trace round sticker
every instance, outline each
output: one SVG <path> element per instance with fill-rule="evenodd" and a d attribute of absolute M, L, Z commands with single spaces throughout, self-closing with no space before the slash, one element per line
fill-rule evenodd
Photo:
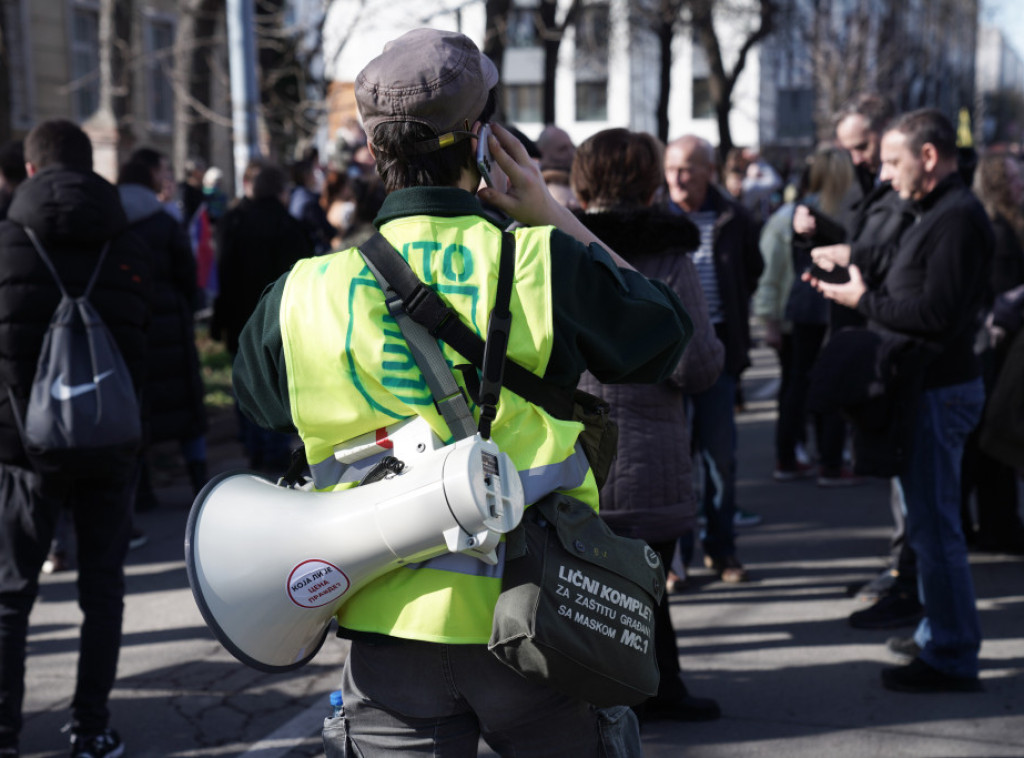
<path fill-rule="evenodd" d="M 658 568 L 661 563 L 658 553 L 649 546 L 645 546 L 644 549 L 645 560 L 651 568 Z"/>
<path fill-rule="evenodd" d="M 337 567 L 330 563 L 319 559 L 312 559 L 303 562 L 294 567 L 288 578 L 287 592 L 291 600 L 297 605 L 304 608 L 318 608 L 335 602 L 348 591 L 350 584 L 348 577 Z"/>

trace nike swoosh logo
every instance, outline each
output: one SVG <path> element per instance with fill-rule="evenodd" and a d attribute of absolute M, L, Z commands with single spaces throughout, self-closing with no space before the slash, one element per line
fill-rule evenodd
<path fill-rule="evenodd" d="M 88 383 L 70 386 L 64 383 L 63 379 L 63 375 L 59 375 L 54 381 L 51 387 L 51 394 L 55 399 L 63 401 L 68 400 L 88 392 L 96 390 L 99 382 L 113 374 L 113 370 L 109 370 L 99 375 L 94 377 L 92 383 Z"/>

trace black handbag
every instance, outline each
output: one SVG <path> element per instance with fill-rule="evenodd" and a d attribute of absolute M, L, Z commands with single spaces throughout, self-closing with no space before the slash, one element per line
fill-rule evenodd
<path fill-rule="evenodd" d="M 656 694 L 660 677 L 654 649 L 654 612 L 664 592 L 664 569 L 657 553 L 642 540 L 621 537 L 613 533 L 588 504 L 560 493 L 553 493 L 527 508 L 520 525 L 507 536 L 502 590 L 496 606 L 489 649 L 501 661 L 529 679 L 543 682 L 555 689 L 601 707 L 637 704 Z"/>

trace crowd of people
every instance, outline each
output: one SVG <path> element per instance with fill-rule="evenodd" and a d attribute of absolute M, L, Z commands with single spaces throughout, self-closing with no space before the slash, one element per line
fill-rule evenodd
<path fill-rule="evenodd" d="M 84 624 L 72 723 L 72 756 L 120 756 L 124 749 L 107 713 L 119 649 L 126 551 L 144 539 L 131 515 L 157 506 L 146 450 L 160 441 L 178 444 L 194 493 L 207 482 L 206 413 L 195 336 L 196 314 L 208 312 L 210 333 L 234 358 L 238 432 L 251 469 L 282 474 L 300 444 L 311 467 L 334 455 L 334 445 L 416 414 L 434 421 L 429 404 L 393 393 L 387 380 L 356 383 L 383 371 L 378 340 L 345 341 L 349 329 L 381 330 L 383 300 L 360 290 L 343 308 L 333 297 L 361 274 L 363 259 L 345 253 L 381 230 L 394 243 L 429 238 L 438 249 L 458 243 L 469 258 L 458 284 L 493 300 L 501 217 L 516 237 L 518 310 L 508 355 L 555 385 L 579 387 L 610 402 L 620 451 L 600 492 L 575 448 L 576 429 L 524 399 L 502 393 L 493 436 L 518 467 L 594 506 L 615 533 L 646 540 L 662 559 L 671 592 L 690 591 L 686 570 L 698 558 L 726 584 L 751 580 L 738 551 L 737 454 L 741 376 L 750 363 L 751 324 L 759 324 L 780 365 L 773 479 L 782 486 L 811 477 L 822 487 L 854 487 L 870 476 L 889 478 L 893 525 L 890 563 L 882 573 L 850 589 L 863 606 L 848 618 L 854 628 L 915 630 L 886 644 L 907 663 L 882 671 L 884 687 L 913 692 L 977 690 L 981 635 L 968 562 L 969 547 L 1024 554 L 1024 529 L 1018 508 L 1024 411 L 1016 407 L 1024 380 L 1024 179 L 1012 152 L 963 150 L 947 117 L 928 109 L 897 115 L 882 97 L 865 93 L 836 114 L 834 139 L 814 150 L 790 178 L 752 149 L 719 155 L 708 140 L 690 133 L 663 144 L 650 134 L 608 128 L 575 145 L 567 132 L 549 124 L 534 143 L 519 130 L 496 127 L 487 144 L 510 184 L 505 190 L 482 186 L 473 144 L 494 113 L 497 70 L 463 35 L 420 30 L 416 46 L 390 47 L 361 74 L 355 89 L 365 132 L 354 122 L 325 163 L 313 148 L 288 167 L 263 159 L 247 166 L 237 201 L 224 194 L 222 170 L 191 158 L 175 184 L 167 156 L 147 147 L 131 152 L 112 186 L 93 172 L 89 139 L 70 121 L 47 121 L 0 151 L 0 319 L 18 326 L 0 333 L 0 372 L 8 392 L 0 400 L 0 758 L 17 757 L 28 621 L 41 570 L 77 569 Z M 534 738 L 561 734 L 599 755 L 598 731 L 610 729 L 608 714 L 511 675 L 486 652 L 494 576 L 473 576 L 442 557 L 375 580 L 339 613 L 340 633 L 354 640 L 344 676 L 347 729 L 324 739 L 330 755 L 384 755 L 407 741 L 475 745 L 480 736 L 502 753 L 534 755 Z M 59 293 L 29 246 L 25 227 L 39 234 L 71 288 L 82 287 L 99 260 L 95 301 L 133 372 L 143 417 L 144 445 L 116 474 L 67 480 L 37 474 L 27 460 L 14 407 L 26 404 L 40 343 Z M 718 703 L 692 695 L 684 683 L 666 595 L 655 611 L 655 652 L 662 680 L 656 695 L 613 723 L 623 746 L 642 719 L 710 720 L 720 716 Z M 408 261 L 427 282 L 453 275 L 446 256 Z M 419 90 L 420 69 L 451 74 L 437 90 Z M 202 244 L 211 246 L 215 276 L 202 276 Z M 354 370 L 326 364 L 324 354 L 346 355 Z M 400 110 L 380 92 L 403 91 Z M 468 685 L 481 674 L 494 688 Z M 461 357 L 443 345 L 452 366 Z"/>

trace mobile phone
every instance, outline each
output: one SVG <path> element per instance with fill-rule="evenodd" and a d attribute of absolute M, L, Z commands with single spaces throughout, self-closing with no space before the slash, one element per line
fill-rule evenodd
<path fill-rule="evenodd" d="M 836 284 L 841 284 L 849 282 L 850 278 L 848 268 L 843 266 L 834 266 L 832 270 L 826 270 L 813 263 L 806 271 L 812 277 L 824 282 Z"/>
<path fill-rule="evenodd" d="M 494 171 L 494 162 L 488 144 L 488 139 L 491 133 L 491 129 L 489 124 L 483 124 L 478 134 L 478 140 L 476 154 L 476 161 L 478 169 L 485 183 L 490 187 L 494 187 L 493 173 Z"/>

